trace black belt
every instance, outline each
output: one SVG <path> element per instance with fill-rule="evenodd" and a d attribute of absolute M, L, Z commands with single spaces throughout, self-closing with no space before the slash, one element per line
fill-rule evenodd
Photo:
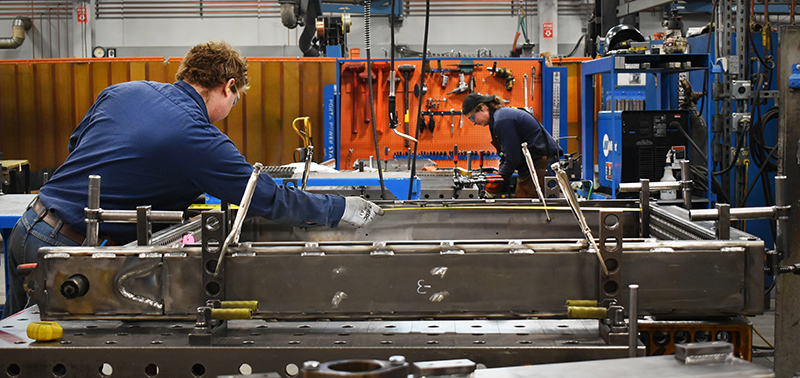
<path fill-rule="evenodd" d="M 56 229 L 60 222 L 60 228 L 58 228 L 58 232 L 73 241 L 79 244 L 83 244 L 86 236 L 78 232 L 73 229 L 67 224 L 62 221 L 48 210 L 44 204 L 37 198 L 33 204 L 32 208 L 41 218 L 45 223 Z"/>

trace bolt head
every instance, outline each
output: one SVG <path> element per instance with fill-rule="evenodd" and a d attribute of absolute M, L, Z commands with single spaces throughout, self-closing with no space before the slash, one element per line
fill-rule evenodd
<path fill-rule="evenodd" d="M 406 359 L 404 356 L 400 355 L 394 355 L 396 356 L 392 356 L 389 358 L 389 362 L 394 366 L 402 365 L 406 363 Z"/>
<path fill-rule="evenodd" d="M 318 370 L 320 365 L 320 361 L 309 360 L 311 361 L 305 361 L 303 364 L 303 369 L 306 370 Z"/>

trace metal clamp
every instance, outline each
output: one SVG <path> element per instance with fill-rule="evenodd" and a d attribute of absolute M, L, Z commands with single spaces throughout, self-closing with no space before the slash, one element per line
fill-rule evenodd
<path fill-rule="evenodd" d="M 671 190 L 681 190 L 683 194 L 684 207 L 691 210 L 691 191 L 693 187 L 693 182 L 689 178 L 689 160 L 681 160 L 681 181 L 667 182 L 649 182 L 649 191 L 656 192 Z M 619 186 L 619 193 L 633 193 L 642 191 L 642 182 L 637 183 L 621 183 Z"/>
<path fill-rule="evenodd" d="M 610 273 L 608 268 L 602 255 L 600 249 L 595 241 L 587 222 L 582 212 L 578 203 L 578 200 L 571 188 L 566 172 L 561 168 L 559 163 L 555 163 L 550 166 L 556 173 L 558 184 L 568 203 L 589 245 L 590 249 L 594 250 L 599 260 L 600 266 L 605 277 L 608 277 Z"/>
<path fill-rule="evenodd" d="M 99 223 L 103 222 L 110 223 L 137 223 L 137 229 L 138 245 L 149 245 L 151 233 L 151 223 L 180 223 L 184 221 L 184 212 L 180 211 L 153 211 L 150 206 L 143 206 L 137 207 L 137 210 L 105 210 L 100 207 L 100 190 L 101 176 L 97 175 L 90 175 L 88 189 L 88 203 L 85 209 L 85 221 L 87 224 L 85 246 L 97 246 L 99 238 Z"/>
<path fill-rule="evenodd" d="M 232 244 L 238 243 L 241 231 L 241 227 L 250 205 L 256 186 L 258 177 L 264 169 L 263 165 L 260 163 L 255 163 L 253 171 L 249 179 L 246 187 L 233 225 L 230 233 L 225 240 L 220 252 L 215 269 L 214 274 L 216 277 L 220 272 L 223 258 L 227 253 L 228 247 Z"/>

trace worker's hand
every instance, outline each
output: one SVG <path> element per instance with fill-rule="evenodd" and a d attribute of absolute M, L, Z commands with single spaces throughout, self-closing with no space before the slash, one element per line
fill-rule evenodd
<path fill-rule="evenodd" d="M 356 227 L 362 227 L 368 223 L 374 218 L 376 214 L 382 216 L 385 211 L 375 204 L 360 197 L 345 197 L 345 210 L 343 215 L 341 221 Z"/>
<path fill-rule="evenodd" d="M 489 174 L 485 176 L 489 182 L 485 185 L 484 191 L 485 191 L 484 197 L 490 199 L 495 198 L 500 191 L 503 187 L 504 183 L 502 176 L 495 174 Z"/>

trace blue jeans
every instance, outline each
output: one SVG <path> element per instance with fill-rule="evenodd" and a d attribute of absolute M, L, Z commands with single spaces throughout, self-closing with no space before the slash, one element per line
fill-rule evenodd
<path fill-rule="evenodd" d="M 8 242 L 9 285 L 2 317 L 4 318 L 22 310 L 27 307 L 34 304 L 32 300 L 28 300 L 23 279 L 17 274 L 16 267 L 21 264 L 38 262 L 38 248 L 50 246 L 75 246 L 80 245 L 60 233 L 41 219 L 40 215 L 30 207 L 18 221 L 10 234 Z"/>

